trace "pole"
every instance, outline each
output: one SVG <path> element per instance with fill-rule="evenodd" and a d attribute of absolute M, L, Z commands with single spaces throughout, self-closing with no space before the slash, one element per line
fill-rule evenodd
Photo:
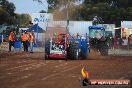
<path fill-rule="evenodd" d="M 3 42 L 3 33 L 2 35 L 2 44 Z"/>
<path fill-rule="evenodd" d="M 47 46 L 48 37 L 47 37 L 48 35 L 47 35 L 47 31 L 48 31 L 48 20 L 46 22 L 47 22 L 47 24 L 46 25 L 45 35 L 44 36 L 45 36 L 44 52 L 45 54 L 47 53 L 46 50 L 47 47 L 46 46 Z M 44 58 L 46 58 L 46 55 L 44 55 Z M 51 46 L 51 43 L 50 43 L 50 46 Z M 50 51 L 51 51 L 51 48 L 50 48 Z M 46 59 L 45 60 L 46 60 Z"/>
<path fill-rule="evenodd" d="M 66 16 L 67 14 L 66 18 L 67 16 L 67 23 L 66 28 L 65 41 L 65 57 L 67 62 L 67 50 L 66 52 L 68 38 L 69 30 L 69 13 L 68 12 L 69 0 L 68 1 L 68 2 L 66 6 L 67 10 Z"/>
<path fill-rule="evenodd" d="M 36 48 L 38 48 L 38 22 L 37 24 L 37 33 L 36 37 L 37 35 L 36 42 Z"/>

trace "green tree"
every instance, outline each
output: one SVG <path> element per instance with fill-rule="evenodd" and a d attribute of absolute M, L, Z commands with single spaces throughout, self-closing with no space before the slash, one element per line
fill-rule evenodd
<path fill-rule="evenodd" d="M 16 25 L 18 25 L 18 26 L 23 28 L 24 27 L 30 27 L 32 25 L 28 23 L 31 21 L 31 16 L 28 14 L 17 14 L 16 17 Z"/>
<path fill-rule="evenodd" d="M 14 12 L 16 9 L 15 5 L 13 3 L 9 3 L 8 7 L 7 5 L 7 10 L 10 15 L 14 16 Z"/>
<path fill-rule="evenodd" d="M 47 0 L 47 1 L 49 5 L 49 9 L 54 9 L 57 5 L 59 2 L 58 0 Z"/>
<path fill-rule="evenodd" d="M 79 6 L 81 6 L 82 7 L 78 9 L 78 14 L 80 14 L 78 18 L 81 18 L 81 20 L 92 20 L 92 19 L 95 15 L 99 17 L 101 17 L 105 24 L 106 23 L 114 23 L 117 25 L 115 26 L 120 26 L 121 21 L 124 20 L 131 20 L 132 18 L 132 4 L 131 0 L 85 0 L 83 4 Z"/>
<path fill-rule="evenodd" d="M 7 18 L 9 14 L 2 8 L 0 6 L 0 24 L 2 24 L 6 23 Z"/>
<path fill-rule="evenodd" d="M 54 19 L 57 20 L 69 20 L 67 19 L 72 20 L 76 20 L 77 18 L 77 13 L 78 9 L 77 11 L 78 7 L 79 6 L 75 6 L 74 4 L 76 0 L 48 0 L 49 3 L 50 1 L 49 6 L 53 5 L 54 6 L 50 7 L 49 11 L 53 13 L 54 15 Z"/>
<path fill-rule="evenodd" d="M 15 23 L 15 13 L 14 12 L 16 8 L 15 5 L 7 0 L 0 0 L 0 24 L 10 24 L 8 25 L 13 24 Z"/>
<path fill-rule="evenodd" d="M 71 5 L 72 3 L 76 1 L 77 0 L 47 0 L 47 1 L 49 5 L 49 9 L 57 9 L 63 7 L 67 5 Z"/>

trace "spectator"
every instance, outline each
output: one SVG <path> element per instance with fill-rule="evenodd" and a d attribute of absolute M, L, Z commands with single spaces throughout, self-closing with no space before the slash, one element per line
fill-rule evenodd
<path fill-rule="evenodd" d="M 16 36 L 17 41 L 18 40 L 21 40 L 21 33 L 18 33 Z"/>
<path fill-rule="evenodd" d="M 118 44 L 118 40 L 116 36 L 114 36 L 114 41 L 113 39 L 114 43 L 114 48 L 117 48 Z"/>
<path fill-rule="evenodd" d="M 24 51 L 28 52 L 28 32 L 26 31 L 22 33 L 21 39 L 23 43 Z"/>
<path fill-rule="evenodd" d="M 30 53 L 33 53 L 33 39 L 34 41 L 33 33 L 30 33 L 29 36 L 30 49 Z"/>
<path fill-rule="evenodd" d="M 33 38 L 33 45 L 37 44 L 36 43 L 36 40 L 34 30 L 31 31 Z"/>
<path fill-rule="evenodd" d="M 128 44 L 129 50 L 131 48 L 132 44 L 132 34 L 130 34 L 128 38 Z"/>
<path fill-rule="evenodd" d="M 13 31 L 14 40 L 18 39 L 17 38 L 16 35 L 16 31 Z"/>
<path fill-rule="evenodd" d="M 13 32 L 11 32 L 8 38 L 9 42 L 9 53 L 11 51 L 11 47 L 14 46 L 14 36 Z"/>

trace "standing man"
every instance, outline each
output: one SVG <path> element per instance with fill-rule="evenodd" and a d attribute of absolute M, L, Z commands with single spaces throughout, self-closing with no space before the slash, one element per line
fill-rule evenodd
<path fill-rule="evenodd" d="M 33 45 L 37 44 L 36 43 L 36 40 L 34 30 L 32 30 L 31 33 L 33 37 Z"/>
<path fill-rule="evenodd" d="M 9 53 L 11 51 L 11 47 L 14 46 L 14 36 L 13 32 L 11 32 L 8 38 L 9 42 Z"/>
<path fill-rule="evenodd" d="M 28 34 L 26 30 L 25 33 L 24 31 L 21 37 L 23 43 L 24 51 L 28 52 Z"/>
<path fill-rule="evenodd" d="M 132 34 L 130 34 L 128 38 L 128 49 L 131 49 L 132 43 Z"/>
<path fill-rule="evenodd" d="M 16 37 L 16 31 L 13 31 L 14 40 L 18 39 Z"/>
<path fill-rule="evenodd" d="M 33 33 L 30 33 L 29 36 L 30 49 L 30 53 L 33 53 L 33 39 L 34 41 Z"/>

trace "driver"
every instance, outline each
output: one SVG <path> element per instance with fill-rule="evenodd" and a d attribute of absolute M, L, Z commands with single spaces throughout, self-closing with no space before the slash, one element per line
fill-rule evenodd
<path fill-rule="evenodd" d="M 96 38 L 99 39 L 101 38 L 101 34 L 98 32 L 96 32 Z"/>

